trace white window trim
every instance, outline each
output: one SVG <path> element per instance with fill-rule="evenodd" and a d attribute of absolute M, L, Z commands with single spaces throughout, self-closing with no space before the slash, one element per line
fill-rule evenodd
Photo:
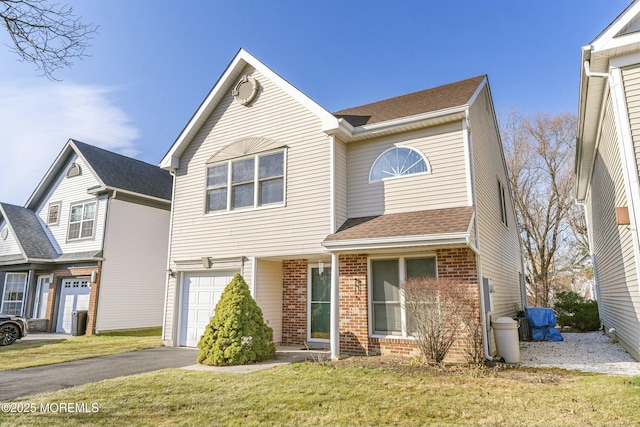
<path fill-rule="evenodd" d="M 60 220 L 62 208 L 62 201 L 57 201 L 59 202 L 53 202 L 49 203 L 47 210 L 46 217 L 46 225 L 51 226 L 59 225 L 60 224 Z M 58 206 L 57 220 L 54 222 L 49 222 L 51 215 L 51 210 L 54 206 Z"/>
<path fill-rule="evenodd" d="M 312 268 L 319 268 L 319 262 L 314 264 L 308 264 L 307 281 L 307 341 L 312 342 L 329 343 L 331 339 L 311 338 L 311 314 L 312 292 Z M 331 262 L 329 261 L 324 262 L 324 267 L 331 269 Z M 327 304 L 332 304 L 331 299 Z"/>
<path fill-rule="evenodd" d="M 287 148 L 279 148 L 272 150 L 256 153 L 245 156 L 229 159 L 219 162 L 208 163 L 205 168 L 204 187 L 204 216 L 210 216 L 224 215 L 232 213 L 286 207 L 287 181 L 287 167 L 288 163 Z M 260 182 L 259 175 L 259 158 L 268 155 L 280 153 L 283 152 L 283 200 L 280 202 L 259 205 L 259 186 Z M 231 205 L 232 201 L 232 163 L 250 158 L 254 158 L 254 201 L 253 206 L 242 207 L 233 209 Z M 225 164 L 227 165 L 227 205 L 225 210 L 208 211 L 208 193 L 209 189 L 208 182 L 208 169 L 215 166 L 219 166 Z"/>
<path fill-rule="evenodd" d="M 25 301 L 27 296 L 28 278 L 28 273 L 22 273 L 6 272 L 5 277 L 4 286 L 2 292 L 2 303 L 0 306 L 0 312 L 3 313 L 5 312 L 4 305 L 5 307 L 5 303 L 15 303 L 18 301 L 10 300 L 5 300 L 8 279 L 10 275 L 22 276 L 24 277 L 23 296 L 21 303 L 20 311 L 19 315 L 22 316 L 24 313 Z"/>
<path fill-rule="evenodd" d="M 373 314 L 373 292 L 372 261 L 379 260 L 398 260 L 399 266 L 398 272 L 399 278 L 399 284 L 406 280 L 406 260 L 420 258 L 435 258 L 435 263 L 436 279 L 438 276 L 438 258 L 435 252 L 406 255 L 394 255 L 369 257 L 367 269 L 368 291 L 368 312 L 369 336 L 373 338 L 394 339 L 400 339 L 415 340 L 415 338 L 407 333 L 407 328 L 404 291 L 400 289 L 401 328 L 401 335 L 389 335 L 374 333 Z"/>
<path fill-rule="evenodd" d="M 69 209 L 69 215 L 68 226 L 66 232 L 66 236 L 67 242 L 74 242 L 95 239 L 98 215 L 98 206 L 99 208 L 98 200 L 86 200 L 88 201 L 77 202 L 71 203 Z M 84 214 L 84 206 L 92 203 L 95 204 L 95 208 L 93 222 L 92 232 L 90 236 L 81 237 L 82 231 L 82 224 L 85 220 L 80 220 L 80 232 L 78 238 L 71 238 L 69 237 L 71 225 L 71 216 L 73 207 L 81 205 L 83 206 L 83 216 Z"/>
<path fill-rule="evenodd" d="M 419 150 L 410 146 L 394 146 L 389 148 L 380 154 L 372 164 L 369 171 L 368 178 L 368 183 L 377 183 L 392 180 L 400 179 L 404 179 L 410 177 L 429 175 L 433 172 L 429 161 L 427 157 Z M 402 175 L 398 176 L 394 176 L 386 177 L 379 179 L 372 179 L 372 175 L 373 169 L 380 159 L 387 153 L 392 150 L 401 148 L 406 148 L 411 150 L 415 152 L 421 156 L 426 165 L 428 171 L 422 172 Z"/>

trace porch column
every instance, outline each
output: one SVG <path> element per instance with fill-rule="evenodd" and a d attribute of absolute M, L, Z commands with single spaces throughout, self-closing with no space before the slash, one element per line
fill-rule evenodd
<path fill-rule="evenodd" d="M 332 252 L 331 257 L 331 283 L 330 326 L 330 345 L 331 359 L 335 360 L 339 358 L 340 351 L 339 344 L 340 340 L 339 333 L 339 270 L 338 255 Z"/>

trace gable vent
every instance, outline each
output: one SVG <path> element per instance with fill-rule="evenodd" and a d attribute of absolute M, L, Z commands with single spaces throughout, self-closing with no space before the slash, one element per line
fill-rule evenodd
<path fill-rule="evenodd" d="M 72 163 L 68 170 L 67 169 L 66 177 L 69 178 L 73 177 L 78 176 L 81 174 L 81 169 L 79 165 L 75 163 Z"/>

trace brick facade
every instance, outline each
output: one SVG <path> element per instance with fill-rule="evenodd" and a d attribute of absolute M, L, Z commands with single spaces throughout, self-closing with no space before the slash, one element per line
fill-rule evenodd
<path fill-rule="evenodd" d="M 283 291 L 282 314 L 282 344 L 291 345 L 304 345 L 307 340 L 307 312 L 308 264 L 307 260 L 285 260 L 283 263 Z"/>
<path fill-rule="evenodd" d="M 368 254 L 346 254 L 339 256 L 339 314 L 340 354 L 345 355 L 386 355 L 419 356 L 419 350 L 414 339 L 369 337 L 369 318 Z M 307 339 L 307 312 L 308 264 L 306 260 L 285 260 L 283 264 L 283 319 L 282 342 L 289 345 L 303 345 Z M 469 309 L 480 317 L 477 259 L 473 251 L 467 248 L 453 248 L 436 251 L 438 278 L 452 279 L 460 283 L 477 303 Z M 461 325 L 459 332 L 459 337 L 453 345 L 446 360 L 450 362 L 464 362 L 465 330 Z"/>

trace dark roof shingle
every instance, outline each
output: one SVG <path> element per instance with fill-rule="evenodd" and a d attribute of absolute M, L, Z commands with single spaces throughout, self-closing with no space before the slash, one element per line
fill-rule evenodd
<path fill-rule="evenodd" d="M 388 99 L 364 105 L 343 110 L 333 113 L 336 117 L 345 119 L 354 127 L 381 122 L 460 106 L 467 104 L 470 99 L 480 84 L 486 76 L 482 75 L 472 78 Z"/>
<path fill-rule="evenodd" d="M 74 144 L 102 181 L 107 186 L 171 201 L 172 191 L 172 178 L 169 172 L 147 163 L 74 140 Z"/>
<path fill-rule="evenodd" d="M 450 208 L 383 215 L 369 217 L 351 218 L 346 221 L 337 232 L 327 237 L 324 242 L 370 239 L 436 235 L 454 233 L 464 233 L 468 231 L 474 211 L 473 207 Z"/>
<path fill-rule="evenodd" d="M 10 224 L 15 234 L 15 238 L 20 244 L 24 251 L 27 258 L 44 259 L 54 259 L 59 255 L 51 243 L 37 216 L 34 211 L 18 206 L 5 203 L 0 203 L 5 216 L 5 220 Z"/>

